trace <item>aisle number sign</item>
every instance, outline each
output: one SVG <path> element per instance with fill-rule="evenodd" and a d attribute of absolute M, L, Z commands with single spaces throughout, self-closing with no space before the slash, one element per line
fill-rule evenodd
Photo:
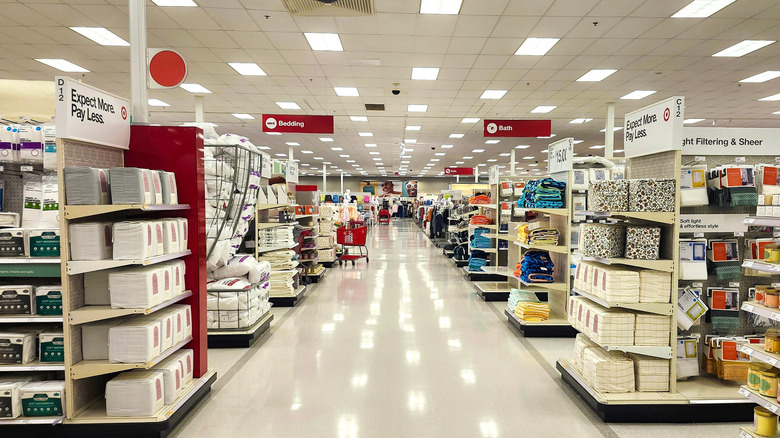
<path fill-rule="evenodd" d="M 286 174 L 285 180 L 289 183 L 293 183 L 297 184 L 299 181 L 299 174 L 298 163 L 293 161 L 288 161 L 287 165 Z"/>
<path fill-rule="evenodd" d="M 624 136 L 624 144 L 625 154 L 627 158 L 643 156 L 666 151 L 681 150 L 683 134 L 684 106 L 684 97 L 676 96 L 625 115 Z"/>
<path fill-rule="evenodd" d="M 494 165 L 489 168 L 489 184 L 491 185 L 498 184 L 499 176 L 500 173 L 498 165 Z"/>
<path fill-rule="evenodd" d="M 130 118 L 128 113 L 130 106 L 128 101 L 93 87 L 64 76 L 57 76 L 55 80 L 56 118 L 56 133 L 58 138 L 63 138 L 123 149 L 129 149 L 130 129 Z"/>
<path fill-rule="evenodd" d="M 554 143 L 550 144 L 548 150 L 548 173 L 554 173 L 572 170 L 573 166 L 574 142 L 574 138 L 566 138 Z"/>

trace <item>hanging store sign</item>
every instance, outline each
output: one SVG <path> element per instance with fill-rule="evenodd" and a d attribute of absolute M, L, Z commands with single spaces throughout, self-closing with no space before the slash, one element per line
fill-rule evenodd
<path fill-rule="evenodd" d="M 770 128 L 729 128 L 707 127 L 692 127 L 683 129 L 682 151 L 684 155 L 780 155 L 780 129 Z"/>
<path fill-rule="evenodd" d="M 637 157 L 667 151 L 680 150 L 683 136 L 684 104 L 684 97 L 676 96 L 625 115 L 624 136 L 624 145 L 626 158 Z"/>
<path fill-rule="evenodd" d="M 489 168 L 489 184 L 492 185 L 496 185 L 498 184 L 499 176 L 500 173 L 499 166 L 495 165 Z"/>
<path fill-rule="evenodd" d="M 446 175 L 473 175 L 474 173 L 474 168 L 468 167 L 449 167 L 444 169 L 445 176 Z"/>
<path fill-rule="evenodd" d="M 63 138 L 123 149 L 129 149 L 130 129 L 130 118 L 128 112 L 130 105 L 128 101 L 93 87 L 64 76 L 55 77 L 56 121 L 56 134 L 58 138 Z"/>
<path fill-rule="evenodd" d="M 551 120 L 492 120 L 484 119 L 484 137 L 549 137 L 551 134 Z"/>
<path fill-rule="evenodd" d="M 566 138 L 554 143 L 550 144 L 548 150 L 548 173 L 562 172 L 572 170 L 573 166 L 574 142 L 574 138 Z"/>
<path fill-rule="evenodd" d="M 188 72 L 187 64 L 182 55 L 173 50 L 167 49 L 147 49 L 149 76 L 149 88 L 158 89 L 174 88 L 179 86 L 186 80 Z"/>
<path fill-rule="evenodd" d="M 334 116 L 289 115 L 268 115 L 264 114 L 262 117 L 262 132 L 293 133 L 334 134 Z"/>
<path fill-rule="evenodd" d="M 288 182 L 297 184 L 299 181 L 299 172 L 298 163 L 294 161 L 288 161 L 287 164 L 285 179 Z"/>

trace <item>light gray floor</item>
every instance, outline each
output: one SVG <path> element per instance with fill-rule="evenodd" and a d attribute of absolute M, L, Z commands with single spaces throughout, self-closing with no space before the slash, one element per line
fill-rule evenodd
<path fill-rule="evenodd" d="M 334 268 L 300 305 L 291 309 L 274 309 L 275 317 L 271 332 L 249 349 L 209 350 L 210 367 L 220 376 L 212 391 L 181 424 L 173 436 L 234 438 L 250 436 L 287 437 L 548 437 L 562 436 L 591 437 L 642 437 L 669 434 L 676 438 L 737 436 L 740 424 L 698 425 L 605 425 L 561 381 L 554 365 L 556 358 L 569 355 L 573 345 L 572 339 L 523 339 L 510 328 L 501 312 L 505 303 L 484 303 L 467 282 L 409 220 L 375 228 L 370 235 L 370 264 L 359 260 L 356 267 Z"/>

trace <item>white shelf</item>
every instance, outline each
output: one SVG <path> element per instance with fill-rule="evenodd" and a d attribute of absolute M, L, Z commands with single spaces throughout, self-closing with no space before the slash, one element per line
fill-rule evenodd
<path fill-rule="evenodd" d="M 469 228 L 478 228 L 493 229 L 497 229 L 497 225 L 493 224 L 487 225 L 473 224 L 469 224 Z"/>
<path fill-rule="evenodd" d="M 581 256 L 582 260 L 595 262 L 610 265 L 623 265 L 667 272 L 673 272 L 675 264 L 673 260 L 641 260 L 621 258 L 609 258 L 609 259 L 593 257 Z"/>
<path fill-rule="evenodd" d="M 512 275 L 516 280 L 522 284 L 527 287 L 541 288 L 542 289 L 549 290 L 568 291 L 569 287 L 567 283 L 554 282 L 548 283 L 534 283 L 523 281 L 520 277 Z"/>
<path fill-rule="evenodd" d="M 285 245 L 279 246 L 261 247 L 256 249 L 257 254 L 258 253 L 262 253 L 280 250 L 288 250 L 294 248 L 298 246 L 298 242 L 294 244 L 289 246 Z"/>
<path fill-rule="evenodd" d="M 156 306 L 145 309 L 116 309 L 109 306 L 85 306 L 75 310 L 71 311 L 68 320 L 71 325 L 85 324 L 85 323 L 109 319 L 129 315 L 147 315 L 167 307 L 193 295 L 191 291 L 187 290 L 181 294 Z"/>
<path fill-rule="evenodd" d="M 741 427 L 740 430 L 739 434 L 739 438 L 769 438 L 771 437 L 766 437 L 758 434 L 750 428 L 748 427 Z"/>
<path fill-rule="evenodd" d="M 763 344 L 738 344 L 737 350 L 750 356 L 751 358 L 770 365 L 776 367 L 779 362 L 780 364 L 780 354 L 770 353 L 763 350 Z"/>
<path fill-rule="evenodd" d="M 60 423 L 64 420 L 65 416 L 61 416 L 57 417 L 20 417 L 12 419 L 8 418 L 4 418 L 0 419 L 0 427 L 10 425 L 55 425 Z"/>
<path fill-rule="evenodd" d="M 741 310 L 771 319 L 775 321 L 780 321 L 780 309 L 768 307 L 758 303 L 754 301 L 742 302 Z"/>
<path fill-rule="evenodd" d="M 745 225 L 762 226 L 767 226 L 780 227 L 780 217 L 767 217 L 747 216 L 743 222 Z"/>
<path fill-rule="evenodd" d="M 25 364 L 0 364 L 0 372 L 16 372 L 39 371 L 64 371 L 65 368 L 64 363 L 41 363 L 39 360 Z"/>
<path fill-rule="evenodd" d="M 485 266 L 481 268 L 485 273 L 492 274 L 500 275 L 509 277 L 512 276 L 512 271 L 508 267 L 492 266 Z"/>
<path fill-rule="evenodd" d="M 494 248 L 474 248 L 469 245 L 469 250 L 472 251 L 482 251 L 488 253 L 496 253 L 498 249 Z"/>
<path fill-rule="evenodd" d="M 780 412 L 780 406 L 776 397 L 768 397 L 762 396 L 759 392 L 755 391 L 746 386 L 741 386 L 739 390 L 739 394 L 753 402 L 765 408 L 776 415 Z"/>
<path fill-rule="evenodd" d="M 621 351 L 627 353 L 632 353 L 666 359 L 672 359 L 672 347 L 650 346 L 601 346 L 608 351 Z"/>
<path fill-rule="evenodd" d="M 621 218 L 632 219 L 636 219 L 667 224 L 674 224 L 676 220 L 675 212 L 602 212 L 582 211 L 578 211 L 576 215 L 584 215 L 589 216 Z"/>
<path fill-rule="evenodd" d="M 514 216 L 514 212 L 525 212 L 529 211 L 534 212 L 551 215 L 568 216 L 569 214 L 569 209 L 567 208 L 554 209 L 536 208 L 516 208 L 512 211 Z"/>
<path fill-rule="evenodd" d="M 104 270 L 133 265 L 146 266 L 152 265 L 176 259 L 187 256 L 191 254 L 191 250 L 158 256 L 143 260 L 112 260 L 90 261 L 70 261 L 66 262 L 68 274 L 71 275 Z"/>
<path fill-rule="evenodd" d="M 9 264 L 61 264 L 61 258 L 37 257 L 8 257 L 6 258 L 0 258 L 0 265 Z"/>
<path fill-rule="evenodd" d="M 540 250 L 545 251 L 562 254 L 569 254 L 569 250 L 566 246 L 562 245 L 531 245 L 519 242 L 520 241 L 514 241 L 514 244 L 519 246 L 522 248 L 532 250 Z"/>
<path fill-rule="evenodd" d="M 70 367 L 71 379 L 81 379 L 135 369 L 149 369 L 172 355 L 194 339 L 190 336 L 184 340 L 174 345 L 159 356 L 146 363 L 111 363 L 107 360 L 88 360 L 82 361 Z"/>
<path fill-rule="evenodd" d="M 190 206 L 186 204 L 168 205 L 154 205 L 129 204 L 125 205 L 68 205 L 64 206 L 64 210 L 65 218 L 70 220 L 117 212 L 126 211 L 159 212 L 166 211 L 172 211 L 189 210 Z"/>
<path fill-rule="evenodd" d="M 745 260 L 742 265 L 742 267 L 775 274 L 780 274 L 780 264 L 766 262 L 762 260 Z"/>
<path fill-rule="evenodd" d="M 474 286 L 483 293 L 508 293 L 511 291 L 511 287 L 508 283 L 504 282 L 474 282 Z"/>
<path fill-rule="evenodd" d="M 551 311 L 548 319 L 544 321 L 524 321 L 520 319 L 512 312 L 508 309 L 505 309 L 505 314 L 513 319 L 520 324 L 526 326 L 564 326 L 571 327 L 571 325 L 566 318 L 559 316 Z"/>
<path fill-rule="evenodd" d="M 671 315 L 673 312 L 673 305 L 670 303 L 622 303 L 610 302 L 586 292 L 573 288 L 572 291 L 585 298 L 595 303 L 607 308 L 621 308 L 663 315 Z"/>
<path fill-rule="evenodd" d="M 0 315 L 0 323 L 63 323 L 63 316 L 59 315 Z"/>
<path fill-rule="evenodd" d="M 497 209 L 497 204 L 469 204 L 474 207 L 493 209 Z"/>

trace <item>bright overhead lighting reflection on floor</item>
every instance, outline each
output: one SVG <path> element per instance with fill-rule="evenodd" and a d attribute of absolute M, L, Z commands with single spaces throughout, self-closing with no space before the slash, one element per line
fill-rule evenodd
<path fill-rule="evenodd" d="M 409 104 L 408 107 L 408 112 L 427 112 L 428 106 L 429 105 L 417 104 Z"/>
<path fill-rule="evenodd" d="M 705 18 L 710 16 L 724 8 L 737 0 L 694 0 L 686 6 L 670 17 L 673 18 Z"/>
<path fill-rule="evenodd" d="M 612 69 L 592 69 L 576 80 L 578 82 L 598 82 L 603 80 L 611 75 L 618 70 Z"/>
<path fill-rule="evenodd" d="M 576 118 L 578 119 L 574 119 L 569 122 L 571 124 L 583 124 L 589 122 L 593 120 L 592 118 Z"/>
<path fill-rule="evenodd" d="M 462 0 L 421 0 L 420 13 L 423 14 L 438 14 L 455 15 L 459 13 L 461 8 Z"/>
<path fill-rule="evenodd" d="M 537 107 L 531 110 L 530 113 L 540 113 L 545 114 L 543 113 L 548 113 L 558 107 L 556 106 L 537 106 Z"/>
<path fill-rule="evenodd" d="M 540 56 L 545 54 L 560 40 L 557 38 L 540 38 L 528 37 L 523 43 L 516 52 L 515 55 L 530 56 Z"/>
<path fill-rule="evenodd" d="M 299 105 L 297 103 L 293 102 L 275 102 L 280 108 L 288 110 L 299 110 L 301 109 Z"/>
<path fill-rule="evenodd" d="M 345 97 L 359 97 L 359 92 L 357 88 L 353 87 L 334 87 L 334 90 L 338 96 Z"/>
<path fill-rule="evenodd" d="M 97 43 L 104 46 L 129 46 L 130 44 L 126 41 L 107 29 L 102 27 L 70 27 L 70 29 Z"/>
<path fill-rule="evenodd" d="M 235 117 L 239 119 L 246 120 L 251 120 L 255 119 L 252 115 L 244 113 L 233 113 L 232 115 Z"/>
<path fill-rule="evenodd" d="M 63 59 L 34 59 L 37 61 L 59 70 L 64 72 L 79 73 L 87 73 L 91 71 Z"/>
<path fill-rule="evenodd" d="M 154 99 L 150 98 L 149 100 L 148 98 L 148 104 L 149 106 L 162 107 L 167 107 L 171 105 L 167 103 L 158 99 Z"/>
<path fill-rule="evenodd" d="M 235 71 L 242 75 L 247 76 L 268 76 L 256 63 L 250 62 L 233 62 L 227 64 L 235 70 Z"/>
<path fill-rule="evenodd" d="M 738 82 L 745 83 L 761 83 L 780 77 L 780 71 L 768 71 L 749 77 Z"/>
<path fill-rule="evenodd" d="M 501 99 L 507 92 L 507 90 L 485 90 L 481 96 L 480 95 L 480 99 L 484 99 L 495 100 Z"/>
<path fill-rule="evenodd" d="M 354 122 L 367 122 L 368 120 L 367 116 L 350 116 L 350 120 Z"/>
<path fill-rule="evenodd" d="M 334 33 L 304 33 L 304 34 L 312 49 L 316 51 L 343 51 L 343 47 L 341 43 L 339 35 Z"/>
<path fill-rule="evenodd" d="M 621 97 L 620 99 L 627 100 L 637 100 L 642 99 L 656 93 L 658 91 L 644 90 L 637 90 L 632 92 Z"/>
<path fill-rule="evenodd" d="M 693 118 L 691 119 L 686 119 L 682 122 L 685 124 L 693 124 L 701 122 L 705 120 L 706 119 L 697 119 Z"/>
<path fill-rule="evenodd" d="M 436 80 L 438 76 L 439 72 L 439 68 L 415 67 L 413 67 L 411 77 L 412 80 Z"/>
<path fill-rule="evenodd" d="M 745 40 L 712 55 L 714 57 L 740 57 L 776 42 L 771 40 Z"/>

